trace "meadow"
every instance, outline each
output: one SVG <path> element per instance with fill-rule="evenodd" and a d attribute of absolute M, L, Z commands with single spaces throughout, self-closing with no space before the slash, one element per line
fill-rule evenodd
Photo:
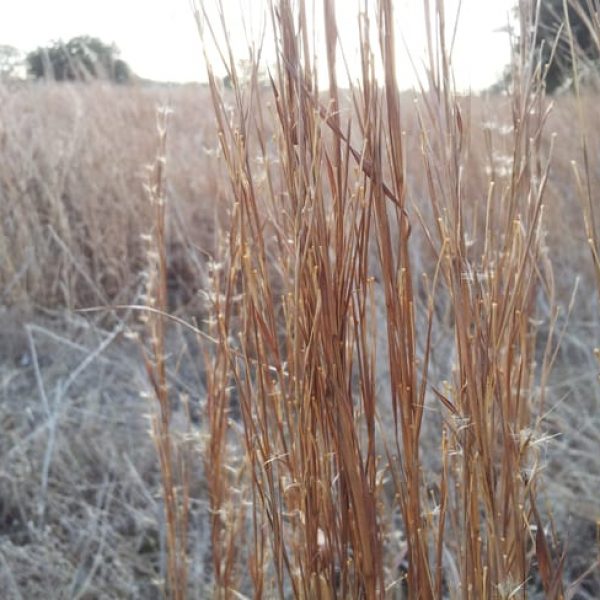
<path fill-rule="evenodd" d="M 324 2 L 328 81 L 317 78 L 306 17 L 283 1 L 273 20 L 279 60 L 266 79 L 258 61 L 240 65 L 224 48 L 230 86 L 211 74 L 207 85 L 9 82 L 0 87 L 0 420 L 0 587 L 6 598 L 446 598 L 599 598 L 600 504 L 599 259 L 600 105 L 596 91 L 584 88 L 552 97 L 544 94 L 543 69 L 528 44 L 526 15 L 512 69 L 513 83 L 503 92 L 465 95 L 453 91 L 450 64 L 440 30 L 431 27 L 431 64 L 422 90 L 401 93 L 395 65 L 391 2 L 382 2 L 376 19 L 381 45 L 363 20 L 361 73 L 354 87 L 338 85 L 334 4 Z M 441 2 L 432 18 L 442 23 Z"/>

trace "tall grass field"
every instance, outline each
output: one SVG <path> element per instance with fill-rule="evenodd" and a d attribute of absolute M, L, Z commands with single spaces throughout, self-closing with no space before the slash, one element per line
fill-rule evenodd
<path fill-rule="evenodd" d="M 600 100 L 597 83 L 577 79 L 582 55 L 567 19 L 559 34 L 573 56 L 574 83 L 560 94 L 548 95 L 535 36 L 539 15 L 526 0 L 519 2 L 507 81 L 493 92 L 467 93 L 455 89 L 452 59 L 454 16 L 446 13 L 443 0 L 423 1 L 427 61 L 413 90 L 407 91 L 397 62 L 399 2 L 361 2 L 354 23 L 359 52 L 351 61 L 339 39 L 339 12 L 349 10 L 343 1 L 276 0 L 268 4 L 263 29 L 241 57 L 227 27 L 231 16 L 220 2 L 198 2 L 192 11 L 205 52 L 207 84 L 169 85 L 12 81 L 0 88 L 0 598 L 280 599 L 401 599 L 502 600 L 534 598 L 600 599 Z M 600 51 L 600 5 L 589 0 L 596 16 L 586 23 Z"/>

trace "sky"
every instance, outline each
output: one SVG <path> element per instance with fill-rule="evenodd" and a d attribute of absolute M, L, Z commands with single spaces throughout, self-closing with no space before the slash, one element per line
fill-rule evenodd
<path fill-rule="evenodd" d="M 191 8 L 191 0 L 0 0 L 0 44 L 8 44 L 26 51 L 59 39 L 67 40 L 78 35 L 90 35 L 117 45 L 123 57 L 138 75 L 151 79 L 176 82 L 201 81 L 206 79 L 201 43 Z M 497 31 L 506 26 L 509 12 L 515 0 L 462 0 L 457 40 L 453 56 L 455 78 L 459 89 L 482 89 L 497 81 L 509 59 L 508 34 Z M 425 38 L 422 0 L 393 0 L 398 30 L 407 47 L 417 65 L 424 58 Z M 235 42 L 235 49 L 242 57 L 246 47 L 241 15 L 249 22 L 259 23 L 264 0 L 223 0 L 231 37 Z M 351 63 L 357 53 L 356 14 L 356 0 L 336 0 L 341 42 Z M 401 50 L 398 62 L 400 86 L 409 87 L 416 82 L 411 63 Z M 445 0 L 449 21 L 461 0 Z M 215 6 L 218 0 L 205 0 L 207 6 Z"/>

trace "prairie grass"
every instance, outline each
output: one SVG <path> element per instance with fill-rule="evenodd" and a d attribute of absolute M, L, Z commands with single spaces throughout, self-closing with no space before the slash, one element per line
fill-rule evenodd
<path fill-rule="evenodd" d="M 0 237 L 2 302 L 7 306 L 51 307 L 59 305 L 73 309 L 93 305 L 131 302 L 139 292 L 146 263 L 147 244 L 140 238 L 149 231 L 152 216 L 147 209 L 147 198 L 144 186 L 148 177 L 145 166 L 152 163 L 156 152 L 155 125 L 156 106 L 166 102 L 171 92 L 166 86 L 118 88 L 101 82 L 93 84 L 24 84 L 2 87 L 0 139 L 3 159 L 0 169 L 2 233 Z M 169 165 L 169 195 L 177 200 L 178 212 L 173 210 L 169 233 L 169 260 L 179 297 L 174 299 L 173 306 L 191 298 L 194 292 L 184 282 L 196 275 L 196 264 L 182 252 L 183 244 L 195 243 L 210 244 L 213 210 L 203 199 L 218 196 L 218 180 L 204 173 L 197 173 L 185 156 L 202 156 L 213 142 L 214 128 L 210 120 L 199 118 L 194 109 L 195 102 L 206 102 L 201 91 L 182 87 L 177 92 L 176 105 L 178 114 L 172 121 L 173 144 L 168 148 L 173 159 Z M 204 162 L 207 167 L 214 159 L 206 155 Z M 191 124 L 194 134 L 186 133 Z"/>
<path fill-rule="evenodd" d="M 243 81 L 238 73 L 221 6 L 224 45 L 219 51 L 233 89 L 232 112 L 207 57 L 209 82 L 221 148 L 231 186 L 232 205 L 224 252 L 218 257 L 224 275 L 214 279 L 211 335 L 216 344 L 221 386 L 212 386 L 207 402 L 213 409 L 209 432 L 211 504 L 220 517 L 213 525 L 214 556 L 234 556 L 232 537 L 221 535 L 233 518 L 222 518 L 228 501 L 221 472 L 228 466 L 220 449 L 227 434 L 227 390 L 232 386 L 241 417 L 246 476 L 239 483 L 251 493 L 249 573 L 254 594 L 302 597 L 384 597 L 390 594 L 432 599 L 450 592 L 464 598 L 526 598 L 536 576 L 547 598 L 564 598 L 563 557 L 538 504 L 545 437 L 546 392 L 560 337 L 553 270 L 547 247 L 544 205 L 555 141 L 544 144 L 543 132 L 551 110 L 543 93 L 543 70 L 533 59 L 531 12 L 522 7 L 520 33 L 512 67 L 510 132 L 500 166 L 489 127 L 485 142 L 489 160 L 486 193 L 469 199 L 464 185 L 472 125 L 453 87 L 442 2 L 425 3 L 430 65 L 415 107 L 427 200 L 410 198 L 402 109 L 397 77 L 392 3 L 381 1 L 373 15 L 366 6 L 358 21 L 362 72 L 345 99 L 337 83 L 337 30 L 334 2 L 323 2 L 329 86 L 320 93 L 306 5 L 283 1 L 270 8 L 277 62 L 270 72 L 270 115 L 264 110 L 266 93 L 259 84 L 261 46 L 253 49 Z M 453 358 L 443 380 L 430 377 L 441 305 L 449 322 Z M 425 471 L 423 458 L 426 410 L 438 416 L 438 431 L 429 431 L 441 452 L 437 471 Z M 244 584 L 235 570 L 215 562 L 217 596 L 229 597 Z M 219 39 L 202 6 L 196 14 L 206 44 Z M 431 257 L 416 271 L 414 253 L 428 245 Z M 372 45 L 369 17 L 376 19 L 379 49 Z M 585 213 L 588 233 L 594 217 L 591 200 Z M 384 72 L 381 82 L 375 75 L 375 52 Z M 538 344 L 538 332 L 545 323 L 545 342 Z M 378 352 L 388 364 L 382 378 Z M 388 561 L 403 556 L 401 566 Z"/>
<path fill-rule="evenodd" d="M 69 396 L 56 375 L 56 403 L 34 410 L 37 435 L 27 436 L 28 421 L 9 400 L 21 375 L 6 372 L 2 410 L 12 430 L 1 475 L 14 484 L 3 500 L 3 523 L 21 523 L 28 535 L 19 539 L 11 528 L 1 570 L 10 593 L 39 593 L 23 583 L 41 559 L 55 563 L 62 576 L 43 571 L 43 581 L 74 595 L 156 596 L 159 590 L 173 598 L 594 598 L 600 591 L 597 573 L 599 387 L 593 349 L 598 343 L 598 168 L 600 113 L 594 95 L 584 91 L 552 101 L 544 96 L 542 67 L 532 60 L 529 13 L 524 6 L 511 90 L 500 96 L 465 96 L 453 90 L 443 2 L 426 3 L 431 61 L 421 90 L 400 94 L 396 67 L 393 2 L 384 0 L 357 19 L 361 74 L 349 89 L 340 84 L 335 2 L 322 2 L 328 76 L 324 84 L 317 74 L 306 3 L 280 0 L 268 15 L 277 58 L 266 87 L 257 46 L 242 72 L 225 36 L 222 52 L 232 89 L 224 89 L 209 62 L 208 87 L 161 89 L 45 85 L 3 90 L 1 142 L 6 159 L 0 166 L 3 305 L 30 308 L 105 306 L 112 318 L 94 321 L 119 339 L 125 327 L 124 304 L 144 318 L 127 321 L 143 342 L 143 367 L 149 380 L 151 433 L 160 459 L 152 466 L 135 405 L 127 413 L 134 442 L 113 424 L 128 420 L 112 414 L 105 428 L 65 411 L 68 406 L 93 415 L 102 377 Z M 206 22 L 200 5 L 196 15 L 207 46 L 221 38 L 219 22 Z M 46 390 L 48 374 L 34 353 L 33 389 Z M 70 540 L 86 514 L 94 525 L 76 545 Z M 155 105 L 167 101 L 174 114 L 160 113 L 158 139 L 154 133 Z M 196 366 L 200 377 L 182 382 L 185 361 Z M 83 493 L 74 478 L 76 467 L 90 486 Z M 70 513 L 68 496 L 74 496 L 79 522 Z M 161 528 L 148 528 L 164 509 Z M 582 135 L 572 133 L 575 113 Z M 36 476 L 24 477 L 26 463 Z"/>

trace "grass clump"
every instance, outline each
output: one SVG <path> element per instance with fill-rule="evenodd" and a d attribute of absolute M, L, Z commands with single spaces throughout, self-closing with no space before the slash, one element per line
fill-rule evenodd
<path fill-rule="evenodd" d="M 421 140 L 418 156 L 428 200 L 411 198 L 402 101 L 397 78 L 392 3 L 384 2 L 359 14 L 361 76 L 347 94 L 337 84 L 338 37 L 334 2 L 323 2 L 328 86 L 321 92 L 311 40 L 311 20 L 306 5 L 282 1 L 269 8 L 277 59 L 267 91 L 260 82 L 262 46 L 253 48 L 243 78 L 239 76 L 221 8 L 224 46 L 219 48 L 233 92 L 224 93 L 208 59 L 208 76 L 220 144 L 231 187 L 232 205 L 212 292 L 210 336 L 216 347 L 208 351 L 216 372 L 209 389 L 208 476 L 212 509 L 220 516 L 213 521 L 212 549 L 217 596 L 231 597 L 248 588 L 258 595 L 331 598 L 403 596 L 414 598 L 525 598 L 537 585 L 548 598 L 563 598 L 562 554 L 557 551 L 538 503 L 543 462 L 546 389 L 556 352 L 555 285 L 546 244 L 544 204 L 553 146 L 544 145 L 543 131 L 549 114 L 540 67 L 536 64 L 527 11 L 522 12 L 522 28 L 512 74 L 510 154 L 502 173 L 495 170 L 493 141 L 488 134 L 490 166 L 486 195 L 477 200 L 468 197 L 463 174 L 473 168 L 468 104 L 453 90 L 443 3 L 425 3 L 430 62 L 413 114 Z M 237 430 L 244 458 L 235 483 L 252 502 L 232 514 L 225 440 Z M 247 572 L 235 567 L 236 545 L 230 533 L 242 519 L 248 528 Z M 452 355 L 443 379 L 432 376 L 437 336 L 449 338 Z M 201 6 L 196 14 L 206 43 L 221 37 Z M 427 468 L 423 456 L 438 445 L 437 469 Z M 544 344 L 538 340 L 544 304 L 549 308 Z M 372 43 L 370 19 L 375 20 L 379 49 Z M 239 412 L 239 427 L 226 413 Z M 428 261 L 415 257 L 426 248 Z"/>

